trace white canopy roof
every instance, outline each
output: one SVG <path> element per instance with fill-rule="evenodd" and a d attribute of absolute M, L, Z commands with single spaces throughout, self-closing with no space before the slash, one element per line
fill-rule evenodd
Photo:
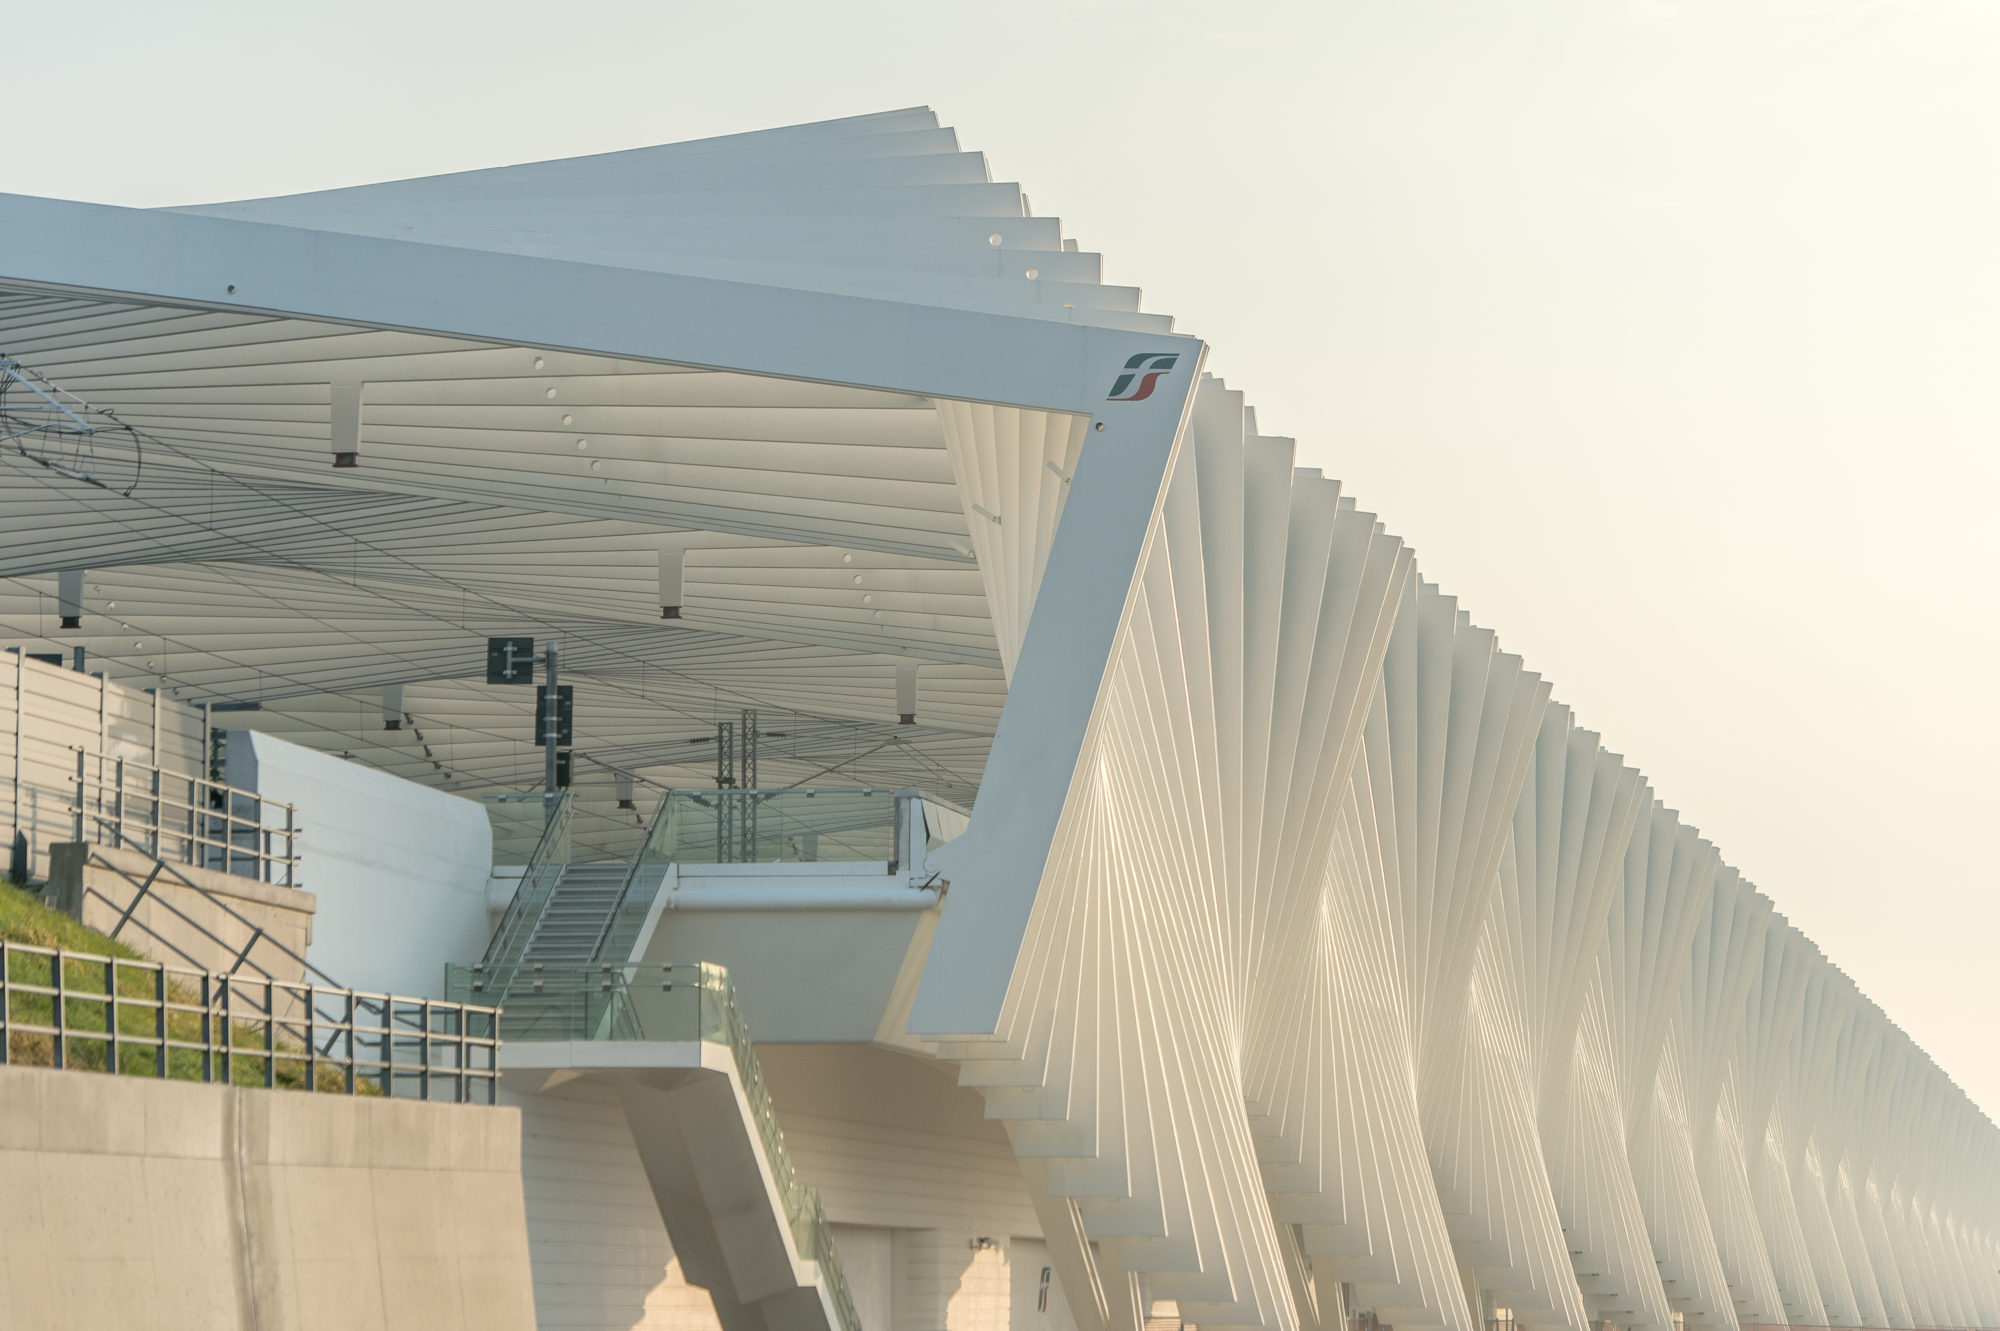
<path fill-rule="evenodd" d="M 152 213 L 12 198 L 0 200 L 12 261 L 0 278 L 0 351 L 68 396 L 97 435 L 17 438 L 0 461 L 0 525 L 22 534 L 4 554 L 0 626 L 46 650 L 82 644 L 96 667 L 189 700 L 261 704 L 257 725 L 459 790 L 539 784 L 528 692 L 484 685 L 483 638 L 512 632 L 559 640 L 578 698 L 579 784 L 608 786 L 610 769 L 687 785 L 713 764 L 698 742 L 747 705 L 763 709 L 765 778 L 913 783 L 965 800 L 974 792 L 1083 421 L 1037 402 L 1052 379 L 1009 372 L 1072 358 L 1083 329 L 1165 332 L 1167 320 L 1137 312 L 1137 291 L 1098 284 L 1099 265 L 922 109 L 721 139 L 312 194 Z M 949 408 L 893 379 L 910 339 L 938 346 L 943 381 L 986 363 L 971 395 L 1020 405 Z M 88 569 L 82 630 L 58 631 L 57 570 Z M 918 725 L 898 728 L 897 666 L 918 666 Z M 384 731 L 379 689 L 400 684 L 409 727 Z M 680 337 L 699 345 L 700 365 L 656 354 Z M 733 350 L 772 373 L 709 367 Z M 1022 460 L 1011 477 L 992 472 L 995 447 Z M 948 442 L 986 440 L 978 458 Z"/>

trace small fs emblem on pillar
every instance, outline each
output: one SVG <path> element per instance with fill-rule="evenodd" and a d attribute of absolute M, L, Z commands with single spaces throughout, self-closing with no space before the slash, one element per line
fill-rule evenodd
<path fill-rule="evenodd" d="M 1179 353 L 1140 353 L 1129 358 L 1112 386 L 1106 400 L 1132 402 L 1145 400 L 1151 396 L 1158 380 L 1171 372 L 1179 358 Z"/>

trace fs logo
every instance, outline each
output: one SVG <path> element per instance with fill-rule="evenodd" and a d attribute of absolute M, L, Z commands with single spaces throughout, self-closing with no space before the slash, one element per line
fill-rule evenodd
<path fill-rule="evenodd" d="M 1178 360 L 1179 353 L 1142 353 L 1130 357 L 1114 383 L 1106 401 L 1140 402 L 1150 397 L 1158 380 L 1171 372 Z"/>

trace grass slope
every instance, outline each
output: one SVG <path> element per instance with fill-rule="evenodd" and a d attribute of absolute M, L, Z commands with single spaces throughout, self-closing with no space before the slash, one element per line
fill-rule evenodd
<path fill-rule="evenodd" d="M 35 896 L 9 883 L 0 882 L 0 940 L 132 960 L 143 960 L 140 953 L 130 947 L 86 926 L 72 917 L 45 905 Z"/>
<path fill-rule="evenodd" d="M 0 941 L 86 954 L 101 960 L 66 960 L 62 976 L 66 1066 L 105 1072 L 111 1055 L 110 1033 L 113 1010 L 119 1036 L 159 1039 L 158 976 L 138 951 L 88 927 L 11 884 L 0 882 Z M 229 1081 L 240 1086 L 265 1086 L 267 1056 L 278 1088 L 305 1089 L 309 1071 L 298 1041 L 278 1037 L 275 1052 L 266 1055 L 263 1023 L 235 1022 L 229 1031 Z M 54 1027 L 55 998 L 45 993 L 8 993 L 6 1063 L 45 1067 L 53 1065 L 54 1041 L 51 1034 L 15 1030 L 15 1024 Z M 7 959 L 10 982 L 54 989 L 54 961 L 44 956 L 13 954 Z M 161 1076 L 158 1046 L 120 1045 L 117 1071 L 128 1075 Z M 172 1040 L 205 1044 L 202 1012 L 168 1011 L 165 1034 Z M 198 1049 L 169 1049 L 165 1074 L 169 1079 L 202 1080 L 204 1053 Z M 170 979 L 167 986 L 167 1002 L 200 1005 L 200 992 L 183 979 Z M 345 1090 L 344 1072 L 322 1065 L 317 1070 L 317 1088 L 325 1092 Z M 147 1006 L 115 1004 L 108 997 L 114 989 L 120 998 L 149 1001 Z M 359 1094 L 380 1094 L 370 1083 L 356 1083 Z M 114 961 L 140 963 L 128 968 Z"/>

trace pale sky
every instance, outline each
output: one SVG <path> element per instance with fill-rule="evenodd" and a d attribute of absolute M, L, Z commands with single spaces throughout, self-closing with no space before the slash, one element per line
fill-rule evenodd
<path fill-rule="evenodd" d="M 133 205 L 240 197 L 606 150 L 927 103 L 1107 267 L 1214 347 L 1210 367 L 1250 394 L 1265 432 L 1285 434 L 1416 547 L 1422 568 L 1526 660 L 1985 1106 L 2000 1118 L 2000 895 L 1992 754 L 2000 747 L 2000 461 L 2000 7 L 1989 0 L 1381 0 L 1315 4 L 1065 3 L 619 3 L 70 3 L 6 10 L 9 50 L 40 53 L 13 93 L 0 189 Z"/>

